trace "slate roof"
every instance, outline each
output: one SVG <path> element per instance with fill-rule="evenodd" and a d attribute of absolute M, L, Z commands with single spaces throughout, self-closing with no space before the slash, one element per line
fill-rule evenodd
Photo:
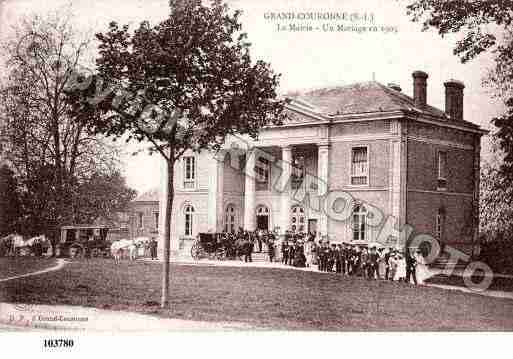
<path fill-rule="evenodd" d="M 159 200 L 160 195 L 160 191 L 158 188 L 154 188 L 139 195 L 134 201 L 135 202 L 158 202 Z"/>
<path fill-rule="evenodd" d="M 377 82 L 376 81 L 357 83 L 345 86 L 318 89 L 300 93 L 296 92 L 287 94 L 286 96 L 295 100 L 312 105 L 321 113 L 328 116 L 359 114 L 395 111 L 413 111 L 426 114 L 437 117 L 443 121 L 453 121 L 448 118 L 444 111 L 429 105 L 422 107 L 416 107 L 414 99 L 401 92 Z M 457 121 L 461 124 L 473 127 L 479 126 L 467 121 Z"/>

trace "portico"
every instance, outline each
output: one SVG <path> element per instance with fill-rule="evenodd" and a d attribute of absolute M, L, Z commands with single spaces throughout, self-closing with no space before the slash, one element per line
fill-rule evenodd
<path fill-rule="evenodd" d="M 286 231 L 301 232 L 310 232 L 325 236 L 328 232 L 328 223 L 325 213 L 316 206 L 309 206 L 319 196 L 325 195 L 327 189 L 328 177 L 329 143 L 325 142 L 321 144 L 313 143 L 288 143 L 284 145 L 266 143 L 266 146 L 259 147 L 255 146 L 246 155 L 244 198 L 244 229 L 249 230 L 261 229 L 276 230 L 282 234 Z"/>

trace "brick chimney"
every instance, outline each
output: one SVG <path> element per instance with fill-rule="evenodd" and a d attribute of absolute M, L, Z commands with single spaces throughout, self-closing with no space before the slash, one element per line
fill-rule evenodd
<path fill-rule="evenodd" d="M 464 86 L 463 82 L 456 80 L 451 79 L 444 83 L 445 89 L 445 111 L 447 115 L 449 115 L 452 120 L 463 120 L 463 106 Z"/>
<path fill-rule="evenodd" d="M 428 74 L 422 71 L 416 71 L 412 73 L 413 81 L 413 94 L 415 105 L 418 107 L 424 107 L 427 103 L 427 82 Z"/>

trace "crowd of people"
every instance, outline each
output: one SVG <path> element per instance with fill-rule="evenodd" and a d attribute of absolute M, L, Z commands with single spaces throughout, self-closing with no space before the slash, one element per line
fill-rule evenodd
<path fill-rule="evenodd" d="M 417 283 L 417 263 L 423 260 L 419 250 L 412 250 L 400 251 L 393 248 L 389 248 L 348 243 L 332 243 L 328 240 L 317 240 L 314 234 L 286 232 L 284 237 L 279 236 L 274 232 L 264 230 L 246 231 L 241 228 L 236 234 L 223 233 L 222 236 L 232 257 L 238 257 L 246 262 L 252 262 L 252 256 L 254 252 L 267 253 L 269 262 L 281 261 L 284 265 L 299 267 L 311 267 L 323 272 L 332 272 L 350 276 L 359 276 L 369 279 L 376 279 L 393 280 Z"/>

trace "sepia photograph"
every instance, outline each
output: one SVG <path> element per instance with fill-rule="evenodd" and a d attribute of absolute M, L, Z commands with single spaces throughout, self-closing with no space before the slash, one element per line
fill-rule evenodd
<path fill-rule="evenodd" d="M 498 0 L 123 0 L 0 0 L 0 343 L 36 333 L 38 351 L 69 352 L 87 335 L 169 334 L 178 343 L 183 332 L 194 335 L 185 341 L 201 349 L 201 333 L 223 334 L 219 338 L 252 332 L 261 345 L 262 355 L 284 336 L 292 343 L 315 342 L 320 333 L 335 335 L 331 340 L 363 340 L 366 334 L 439 333 L 499 333 L 513 331 L 513 2 Z"/>

